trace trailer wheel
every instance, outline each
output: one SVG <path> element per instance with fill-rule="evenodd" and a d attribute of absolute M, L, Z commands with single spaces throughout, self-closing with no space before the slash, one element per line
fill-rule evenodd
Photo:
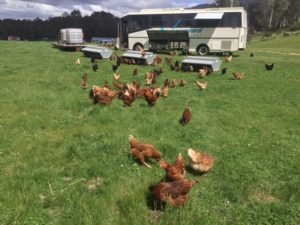
<path fill-rule="evenodd" d="M 201 44 L 203 45 L 198 46 L 197 51 L 198 54 L 202 56 L 208 55 L 209 53 L 209 49 L 207 45 Z"/>
<path fill-rule="evenodd" d="M 141 51 L 139 50 L 144 49 L 144 46 L 140 43 L 136 43 L 135 45 L 134 43 L 133 50 L 137 51 Z"/>

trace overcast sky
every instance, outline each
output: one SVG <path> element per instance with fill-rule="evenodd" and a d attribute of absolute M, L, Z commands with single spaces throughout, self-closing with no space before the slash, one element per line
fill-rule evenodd
<path fill-rule="evenodd" d="M 70 13 L 72 11 L 76 9 L 80 10 L 83 16 L 86 15 L 90 15 L 94 11 L 104 11 L 109 12 L 119 17 L 131 12 L 139 11 L 140 9 L 151 8 L 165 8 L 184 7 L 188 7 L 205 3 L 210 3 L 215 1 L 213 0 L 0 0 L 0 19 L 8 18 L 17 19 L 33 19 L 38 17 L 42 19 L 47 19 L 50 17 L 59 16 L 66 12 Z"/>

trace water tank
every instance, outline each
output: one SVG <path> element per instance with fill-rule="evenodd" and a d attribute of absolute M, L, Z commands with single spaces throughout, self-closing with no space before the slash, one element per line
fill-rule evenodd
<path fill-rule="evenodd" d="M 60 31 L 61 37 L 61 41 L 66 43 L 67 44 L 82 44 L 84 42 L 83 39 L 83 34 L 82 29 L 78 28 L 68 28 L 66 29 L 61 29 Z"/>

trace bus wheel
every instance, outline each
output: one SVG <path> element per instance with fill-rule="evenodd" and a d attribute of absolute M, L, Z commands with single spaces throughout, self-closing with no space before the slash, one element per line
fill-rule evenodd
<path fill-rule="evenodd" d="M 202 56 L 208 55 L 209 53 L 209 49 L 207 45 L 200 45 L 197 49 L 197 53 Z"/>
<path fill-rule="evenodd" d="M 133 46 L 133 50 L 137 51 L 141 51 L 139 50 L 144 49 L 144 47 L 141 43 L 137 43 Z"/>

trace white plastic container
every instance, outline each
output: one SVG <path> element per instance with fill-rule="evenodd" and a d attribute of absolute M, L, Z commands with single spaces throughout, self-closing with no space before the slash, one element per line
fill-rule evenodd
<path fill-rule="evenodd" d="M 61 41 L 65 42 L 67 44 L 82 44 L 84 42 L 83 39 L 83 34 L 82 29 L 78 28 L 68 28 L 66 29 L 61 29 L 60 33 L 61 35 Z"/>

